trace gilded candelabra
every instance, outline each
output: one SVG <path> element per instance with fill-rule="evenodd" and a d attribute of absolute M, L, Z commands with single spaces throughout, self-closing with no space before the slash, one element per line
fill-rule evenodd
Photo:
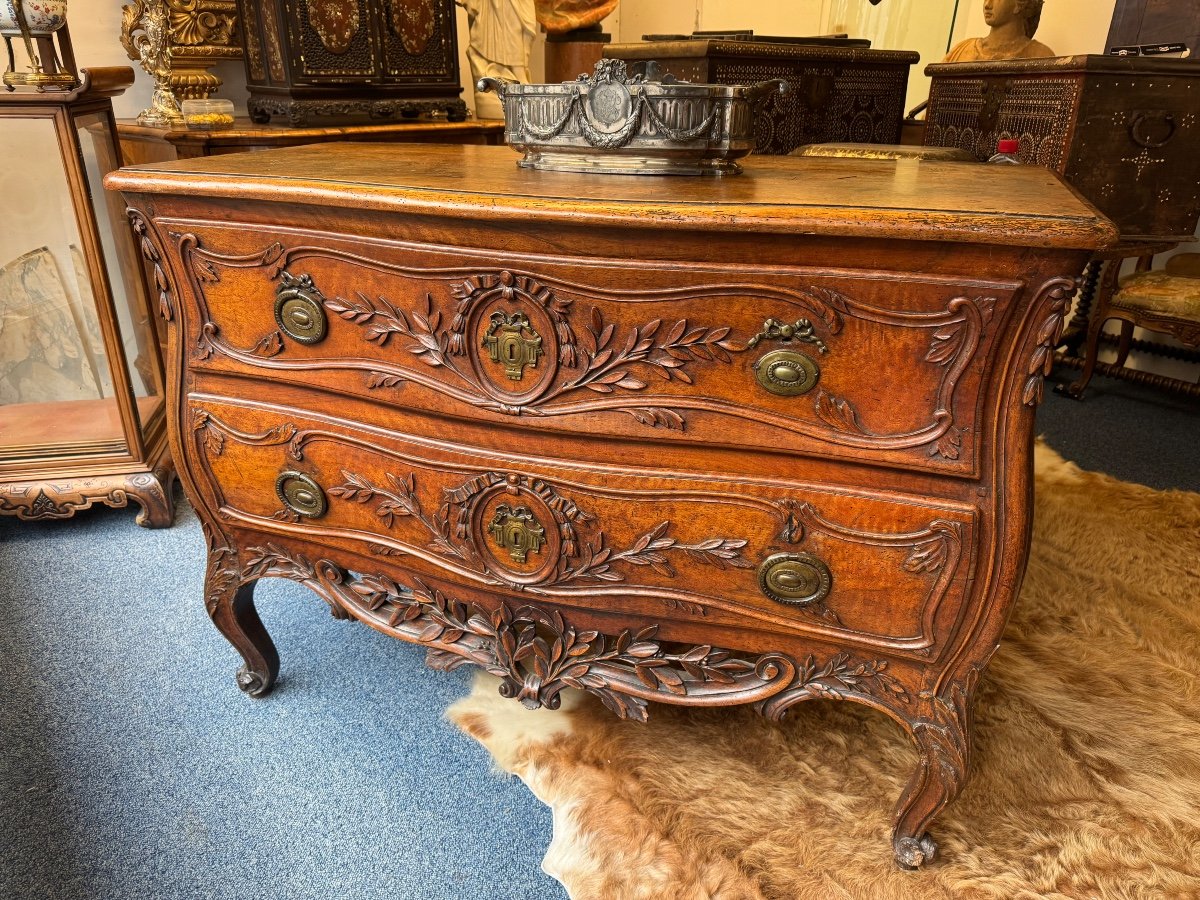
<path fill-rule="evenodd" d="M 170 43 L 170 14 L 166 0 L 136 0 L 134 4 L 123 6 L 121 42 L 130 58 L 139 62 L 141 66 L 154 80 L 154 91 L 151 105 L 136 116 L 139 124 L 153 126 L 167 126 L 183 123 L 183 117 L 171 84 L 173 50 Z"/>

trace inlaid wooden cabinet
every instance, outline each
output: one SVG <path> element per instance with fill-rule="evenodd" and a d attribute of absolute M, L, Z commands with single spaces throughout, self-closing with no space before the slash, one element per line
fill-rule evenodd
<path fill-rule="evenodd" d="M 932 79 L 924 141 L 927 145 L 961 147 L 983 161 L 994 155 L 999 139 L 1017 139 L 1022 163 L 1042 165 L 1058 173 L 1116 223 L 1126 238 L 1191 240 L 1200 219 L 1200 183 L 1195 162 L 1200 151 L 1200 62 L 1189 60 L 1091 55 L 1083 56 L 928 65 L 926 72 Z"/>
<path fill-rule="evenodd" d="M 455 11 L 452 0 L 238 0 L 244 40 L 250 115 L 259 124 L 281 116 L 294 125 L 445 114 L 454 122 L 466 119 L 466 107 L 460 96 Z"/>
<path fill-rule="evenodd" d="M 980 180 L 970 164 L 757 156 L 744 175 L 720 179 L 608 178 L 519 170 L 508 148 L 339 145 L 139 167 L 116 176 L 163 281 L 170 334 L 173 451 L 209 538 L 205 605 L 244 660 L 238 683 L 254 697 L 270 691 L 280 662 L 251 602 L 256 579 L 281 575 L 309 585 L 341 616 L 426 647 L 431 666 L 479 665 L 502 678 L 501 692 L 530 706 L 557 706 L 564 687 L 589 691 L 620 716 L 644 720 L 652 702 L 710 705 L 753 703 L 770 718 L 809 698 L 861 701 L 899 720 L 915 738 L 921 759 L 897 807 L 893 849 L 901 865 L 919 866 L 935 853 L 927 824 L 961 790 L 970 766 L 972 697 L 1019 589 L 1029 541 L 1033 415 L 1078 272 L 1090 250 L 1115 240 L 1115 228 L 1045 169 L 1013 166 Z"/>

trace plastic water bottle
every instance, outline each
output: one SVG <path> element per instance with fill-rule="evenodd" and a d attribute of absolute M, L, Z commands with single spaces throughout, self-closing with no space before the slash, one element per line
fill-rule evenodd
<path fill-rule="evenodd" d="M 988 163 L 1018 165 L 1022 164 L 1018 157 L 1019 144 L 1018 140 L 1012 139 L 1002 139 L 998 142 L 997 149 L 997 153 L 989 158 Z"/>

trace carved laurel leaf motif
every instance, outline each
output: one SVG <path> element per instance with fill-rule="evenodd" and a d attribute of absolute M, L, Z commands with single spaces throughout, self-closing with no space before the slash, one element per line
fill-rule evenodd
<path fill-rule="evenodd" d="M 230 592 L 231 586 L 235 586 L 241 579 L 241 570 L 238 565 L 236 552 L 228 546 L 216 544 L 215 539 L 210 538 L 207 560 L 207 576 L 205 582 L 207 589 L 205 596 L 205 608 L 210 616 L 214 614 L 222 597 Z"/>
<path fill-rule="evenodd" d="M 430 536 L 429 548 L 441 555 L 461 560 L 481 574 L 490 574 L 473 547 L 466 543 L 457 544 L 452 541 L 448 516 L 449 506 L 445 506 L 433 517 L 426 515 L 419 500 L 415 475 L 410 472 L 404 479 L 388 472 L 389 488 L 376 485 L 366 478 L 343 469 L 342 474 L 346 483 L 329 488 L 330 496 L 361 504 L 376 503 L 374 511 L 387 528 L 392 528 L 397 518 L 410 517 L 423 526 Z"/>
<path fill-rule="evenodd" d="M 748 659 L 710 645 L 682 646 L 660 641 L 655 624 L 610 635 L 569 625 L 559 611 L 501 602 L 493 610 L 459 601 L 415 578 L 409 588 L 387 575 L 351 573 L 324 559 L 315 564 L 276 545 L 247 548 L 242 575 L 245 580 L 276 574 L 309 584 L 328 602 L 401 637 L 427 646 L 427 663 L 446 670 L 470 661 L 502 679 L 500 693 L 529 707 L 558 708 L 562 689 L 570 687 L 591 693 L 618 716 L 645 722 L 648 700 L 734 694 L 746 701 L 761 700 L 797 683 L 798 670 L 792 659 L 775 652 Z M 810 683 L 828 682 L 829 688 L 852 692 L 893 692 L 883 662 L 853 663 L 843 654 L 821 667 L 809 659 Z"/>
<path fill-rule="evenodd" d="M 476 275 L 451 286 L 451 294 L 456 303 L 455 314 L 450 331 L 450 352 L 459 357 L 467 353 L 466 327 L 470 312 L 476 304 L 496 299 L 511 301 L 521 299 L 544 311 L 553 325 L 559 348 L 558 362 L 568 368 L 576 368 L 580 361 L 575 333 L 567 317 L 573 301 L 558 294 L 532 278 L 503 270 L 498 273 Z"/>
<path fill-rule="evenodd" d="M 956 460 L 960 458 L 964 433 L 963 429 L 952 425 L 934 444 L 929 453 L 930 456 L 939 455 L 945 459 Z"/>
<path fill-rule="evenodd" d="M 306 434 L 299 431 L 293 423 L 282 423 L 260 432 L 243 432 L 227 424 L 211 413 L 198 407 L 191 407 L 193 431 L 199 433 L 204 447 L 215 455 L 219 455 L 224 448 L 226 436 L 244 444 L 258 446 L 288 445 L 290 455 L 297 460 L 302 459 L 302 448 Z"/>
<path fill-rule="evenodd" d="M 603 394 L 643 390 L 649 385 L 632 369 L 637 365 L 665 380 L 694 383 L 684 367 L 691 361 L 731 361 L 730 353 L 743 350 L 729 339 L 730 328 L 693 327 L 683 318 L 664 330 L 662 320 L 657 319 L 629 330 L 621 341 L 613 324 L 605 324 L 601 310 L 593 308 L 589 327 L 592 351 L 581 353 L 566 315 L 571 303 L 526 277 L 503 272 L 498 276 L 477 276 L 452 286 L 452 294 L 458 303 L 450 329 L 441 328 L 441 314 L 427 293 L 425 312 L 414 311 L 407 315 L 384 297 L 349 300 L 339 297 L 325 300 L 326 309 L 363 329 L 365 339 L 385 348 L 394 334 L 416 339 L 405 348 L 431 366 L 449 368 L 470 387 L 481 407 L 510 414 L 535 413 L 548 402 L 581 389 Z M 512 298 L 518 294 L 536 304 L 549 315 L 556 331 L 560 364 L 569 367 L 584 366 L 578 377 L 552 387 L 535 404 L 517 405 L 498 402 L 481 383 L 473 371 L 455 365 L 452 358 L 467 354 L 466 328 L 468 315 L 474 304 L 493 297 Z M 614 410 L 628 414 L 643 425 L 683 431 L 686 422 L 680 412 L 664 407 L 631 407 Z M 382 373 L 371 373 L 369 387 L 390 387 Z"/>
<path fill-rule="evenodd" d="M 258 356 L 269 358 L 277 355 L 283 350 L 284 346 L 281 335 L 278 331 L 273 331 L 256 343 L 250 352 Z"/>
<path fill-rule="evenodd" d="M 945 365 L 956 359 L 962 350 L 970 329 L 966 320 L 961 319 L 942 326 L 935 332 L 924 360 L 939 365 Z M 993 319 L 997 297 L 975 297 L 973 302 L 979 313 L 982 326 L 986 327 Z M 966 298 L 956 298 L 952 305 L 964 302 Z"/>
<path fill-rule="evenodd" d="M 667 534 L 672 523 L 664 521 L 635 540 L 626 550 L 613 551 L 603 532 L 580 549 L 575 526 L 594 518 L 542 480 L 487 472 L 455 489 L 443 490 L 444 504 L 432 518 L 425 514 L 419 500 L 415 475 L 410 473 L 403 478 L 389 472 L 387 488 L 374 483 L 366 477 L 342 469 L 344 483 L 330 488 L 329 495 L 357 504 L 375 504 L 374 511 L 388 529 L 394 526 L 397 518 L 410 517 L 422 525 L 431 537 L 430 550 L 461 561 L 479 574 L 508 581 L 504 572 L 492 570 L 480 553 L 469 525 L 473 501 L 483 492 L 503 483 L 522 487 L 537 495 L 553 512 L 563 546 L 559 564 L 546 583 L 553 585 L 585 580 L 624 582 L 625 576 L 611 567 L 617 563 L 648 567 L 664 577 L 673 578 L 677 572 L 664 554 L 676 551 L 687 555 L 692 561 L 721 568 L 753 568 L 741 553 L 748 541 L 715 537 L 692 544 L 682 543 Z"/>
<path fill-rule="evenodd" d="M 325 299 L 325 307 L 342 318 L 363 328 L 366 340 L 380 347 L 388 347 L 393 336 L 411 337 L 416 343 L 408 345 L 406 349 L 432 367 L 445 366 L 449 340 L 441 325 L 441 312 L 434 307 L 431 295 L 427 294 L 425 310 L 412 310 L 411 318 L 383 296 L 373 299 L 361 293 L 355 301 L 338 297 Z"/>
<path fill-rule="evenodd" d="M 593 306 L 589 328 L 593 348 L 584 371 L 578 378 L 563 387 L 559 393 L 583 387 L 598 393 L 612 393 L 615 389 L 642 390 L 648 385 L 632 374 L 628 366 L 641 363 L 660 378 L 690 384 L 694 381 L 684 369 L 688 362 L 698 360 L 717 360 L 728 363 L 732 360 L 728 351 L 741 351 L 728 337 L 731 330 L 727 327 L 716 328 L 690 327 L 686 319 L 679 320 L 664 334 L 659 335 L 663 320 L 655 319 L 643 326 L 630 329 L 622 345 L 614 341 L 615 330 L 613 325 L 605 323 L 601 311 Z"/>
<path fill-rule="evenodd" d="M 947 536 L 943 533 L 935 539 L 915 545 L 912 550 L 904 565 L 905 570 L 912 573 L 933 572 L 939 571 L 946 563 L 949 552 L 949 546 Z"/>
<path fill-rule="evenodd" d="M 165 321 L 172 322 L 174 315 L 174 310 L 170 286 L 161 263 L 161 255 L 149 237 L 147 222 L 136 209 L 127 208 L 127 215 L 130 220 L 132 228 L 139 241 L 140 252 L 152 267 L 156 286 L 159 291 L 159 313 Z M 132 7 L 124 7 L 126 11 Z"/>
<path fill-rule="evenodd" d="M 1077 287 L 1077 280 L 1060 278 L 1050 281 L 1043 290 L 1043 294 L 1049 298 L 1046 308 L 1046 316 L 1037 333 L 1027 368 L 1028 375 L 1022 393 L 1022 402 L 1027 406 L 1036 407 L 1042 401 L 1044 393 L 1044 378 L 1049 375 L 1054 363 L 1054 348 L 1059 344 L 1065 324 L 1066 312 L 1073 294 Z"/>
<path fill-rule="evenodd" d="M 401 376 L 388 373 L 378 372 L 373 371 L 368 373 L 367 378 L 367 386 L 372 389 L 397 387 L 406 383 L 406 379 Z"/>
<path fill-rule="evenodd" d="M 640 423 L 644 425 L 682 431 L 686 430 L 686 422 L 680 414 L 673 410 L 661 407 L 632 407 L 621 410 L 633 416 Z"/>
<path fill-rule="evenodd" d="M 882 660 L 868 661 L 854 661 L 845 653 L 839 653 L 821 666 L 811 655 L 799 666 L 793 683 L 785 690 L 758 704 L 756 709 L 770 720 L 779 721 L 794 704 L 805 700 L 819 698 L 823 699 L 844 700 L 850 693 L 890 699 L 906 704 L 911 703 L 911 696 L 901 683 L 887 671 L 888 663 Z"/>
<path fill-rule="evenodd" d="M 564 558 L 552 583 L 559 584 L 582 580 L 618 582 L 624 581 L 624 575 L 612 569 L 614 563 L 623 562 L 638 566 L 647 566 L 664 577 L 674 577 L 677 573 L 663 553 L 667 551 L 682 551 L 695 562 L 711 565 L 721 569 L 731 567 L 745 569 L 753 565 L 740 554 L 748 541 L 717 538 L 709 539 L 696 544 L 683 544 L 666 535 L 671 523 L 663 522 L 639 538 L 627 549 L 615 552 L 607 544 L 607 540 L 603 532 L 599 532 L 595 540 L 585 545 L 576 562 Z"/>
<path fill-rule="evenodd" d="M 219 456 L 223 453 L 225 441 L 225 434 L 217 428 L 212 426 L 210 414 L 205 411 L 193 408 L 192 429 L 200 435 L 204 449 L 213 456 Z"/>

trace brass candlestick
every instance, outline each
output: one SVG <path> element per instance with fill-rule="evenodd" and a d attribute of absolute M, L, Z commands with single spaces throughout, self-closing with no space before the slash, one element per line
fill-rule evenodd
<path fill-rule="evenodd" d="M 151 105 L 136 116 L 139 124 L 151 126 L 169 126 L 182 124 L 183 116 L 171 85 L 172 59 L 173 52 L 170 43 L 170 20 L 169 11 L 164 0 L 136 0 L 135 4 L 123 6 L 121 42 L 130 59 L 138 61 L 143 69 L 154 78 L 154 90 Z"/>

